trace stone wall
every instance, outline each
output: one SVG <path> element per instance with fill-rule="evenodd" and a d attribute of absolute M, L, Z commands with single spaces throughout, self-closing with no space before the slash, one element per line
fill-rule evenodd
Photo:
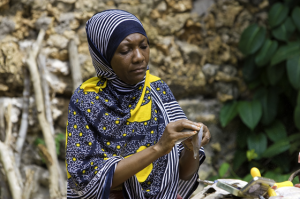
<path fill-rule="evenodd" d="M 47 74 L 46 78 L 50 87 L 52 114 L 56 133 L 64 133 L 67 115 L 68 102 L 73 91 L 67 44 L 71 39 L 75 40 L 79 54 L 79 59 L 82 75 L 84 80 L 96 75 L 89 54 L 85 30 L 85 22 L 95 13 L 107 9 L 121 9 L 126 10 L 134 14 L 142 21 L 150 41 L 150 69 L 151 73 L 160 77 L 167 82 L 189 119 L 202 122 L 208 125 L 212 134 L 211 144 L 206 147 L 208 157 L 200 172 L 200 177 L 203 179 L 216 174 L 216 170 L 221 163 L 225 161 L 229 162 L 233 159 L 234 145 L 234 125 L 224 129 L 220 127 L 218 119 L 219 110 L 223 102 L 237 98 L 242 95 L 247 95 L 247 89 L 242 79 L 242 74 L 238 63 L 243 57 L 237 47 L 241 33 L 250 23 L 255 22 L 264 25 L 267 18 L 265 8 L 269 5 L 267 0 L 153 0 L 1 0 L 0 5 L 0 101 L 4 106 L 9 101 L 13 103 L 13 136 L 17 139 L 22 107 L 23 75 L 24 61 L 27 55 L 28 48 L 36 39 L 40 29 L 46 29 L 46 34 L 41 53 L 46 56 Z M 30 101 L 29 127 L 22 157 L 23 170 L 34 167 L 37 172 L 36 177 L 37 189 L 33 191 L 32 198 L 47 194 L 47 176 L 37 174 L 46 172 L 45 165 L 37 152 L 34 143 L 37 137 L 42 137 L 41 131 L 37 121 L 33 96 Z M 59 157 L 63 168 L 64 153 L 62 140 L 61 153 Z M 203 9 L 203 5 L 210 5 L 208 9 Z M 0 134 L 0 139 L 4 138 L 3 130 Z"/>

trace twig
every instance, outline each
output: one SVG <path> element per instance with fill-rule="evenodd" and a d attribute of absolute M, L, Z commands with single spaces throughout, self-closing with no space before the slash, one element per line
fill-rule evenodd
<path fill-rule="evenodd" d="M 12 133 L 12 129 L 11 114 L 12 105 L 10 101 L 7 107 L 7 113 L 6 111 L 5 116 L 7 123 L 5 142 L 5 143 L 8 147 L 10 144 Z"/>
<path fill-rule="evenodd" d="M 16 143 L 16 148 L 15 146 L 16 151 L 15 158 L 17 167 L 19 167 L 22 153 L 22 150 L 26 136 L 27 132 L 28 124 L 28 108 L 29 104 L 30 86 L 30 78 L 28 69 L 25 67 L 23 68 L 24 74 L 24 81 L 23 100 L 22 114 L 21 125 L 19 131 L 19 135 L 17 140 Z"/>
<path fill-rule="evenodd" d="M 39 54 L 38 59 L 38 66 L 40 71 L 42 86 L 44 95 L 45 109 L 46 117 L 48 122 L 50 126 L 50 129 L 53 136 L 55 133 L 54 127 L 53 124 L 53 120 L 51 110 L 51 106 L 49 94 L 49 87 L 46 78 L 47 69 L 46 68 L 46 57 L 43 55 Z"/>
<path fill-rule="evenodd" d="M 22 199 L 29 199 L 33 188 L 33 183 L 32 183 L 34 175 L 35 172 L 33 170 L 29 169 L 27 170 L 26 171 L 26 180 L 23 191 L 22 195 Z"/>
<path fill-rule="evenodd" d="M 11 149 L 9 146 L 0 141 L 0 159 L 4 168 L 5 173 L 7 177 L 10 189 L 12 196 L 14 199 L 18 199 L 21 198 L 22 192 L 22 179 L 19 178 L 19 174 L 17 174 L 15 164 L 12 150 Z"/>
<path fill-rule="evenodd" d="M 54 164 L 48 166 L 49 171 L 50 175 L 49 186 L 50 190 L 49 190 L 51 198 L 59 198 L 66 193 L 64 190 L 64 186 L 60 186 L 63 180 L 61 175 L 59 175 L 60 168 L 58 164 L 58 160 L 56 154 L 55 144 L 54 137 L 51 132 L 50 128 L 51 128 L 45 116 L 45 112 L 42 89 L 40 81 L 40 76 L 38 72 L 38 69 L 36 61 L 37 55 L 41 46 L 45 33 L 46 32 L 41 28 L 36 42 L 33 46 L 26 61 L 27 65 L 28 65 L 31 76 L 31 81 L 32 79 L 35 95 L 35 102 L 36 104 L 39 123 L 42 130 L 47 149 L 52 159 Z"/>
<path fill-rule="evenodd" d="M 82 78 L 81 73 L 80 66 L 79 62 L 78 57 L 77 47 L 74 40 L 72 39 L 71 39 L 68 45 L 69 58 L 70 62 L 70 66 L 72 75 L 73 83 L 73 92 L 82 82 Z"/>
<path fill-rule="evenodd" d="M 4 115 L 4 111 L 0 111 L 0 141 L 4 141 L 5 139 L 5 126 Z M 0 100 L 0 110 L 4 110 L 5 109 L 3 101 L 3 100 L 4 99 Z"/>

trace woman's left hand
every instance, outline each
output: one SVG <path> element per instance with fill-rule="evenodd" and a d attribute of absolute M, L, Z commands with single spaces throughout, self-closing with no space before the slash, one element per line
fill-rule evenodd
<path fill-rule="evenodd" d="M 211 135 L 207 126 L 206 126 L 202 123 L 198 123 L 202 126 L 203 124 L 203 134 L 202 138 L 201 147 L 209 143 L 211 136 Z M 184 141 L 183 140 L 183 145 L 189 149 L 189 150 L 193 151 L 192 138 L 191 136 L 190 138 L 189 138 Z M 195 134 L 194 136 L 196 136 Z"/>

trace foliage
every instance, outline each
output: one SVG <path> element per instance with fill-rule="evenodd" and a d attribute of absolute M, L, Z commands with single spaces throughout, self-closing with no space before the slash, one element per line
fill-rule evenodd
<path fill-rule="evenodd" d="M 55 135 L 55 139 L 56 151 L 57 155 L 60 155 L 60 142 L 63 140 L 65 140 L 65 135 L 63 133 L 59 133 Z M 40 138 L 36 138 L 34 142 L 34 145 L 37 146 L 39 144 L 46 145 L 44 139 Z"/>
<path fill-rule="evenodd" d="M 265 177 L 271 177 L 280 181 L 285 181 L 289 177 L 282 173 L 291 173 L 297 163 L 297 155 L 300 148 L 300 68 L 300 1 L 294 0 L 279 0 L 270 7 L 268 14 L 268 22 L 267 27 L 262 27 L 257 24 L 252 24 L 244 30 L 240 38 L 239 47 L 241 51 L 245 56 L 244 63 L 242 69 L 245 81 L 250 89 L 251 93 L 247 98 L 231 101 L 225 104 L 222 108 L 220 114 L 220 121 L 223 128 L 233 119 L 237 117 L 241 119 L 241 127 L 237 135 L 237 144 L 238 148 L 233 163 L 233 169 L 237 170 L 243 165 L 248 165 L 248 170 L 253 166 L 266 169 Z M 281 177 L 285 179 L 279 179 Z"/>

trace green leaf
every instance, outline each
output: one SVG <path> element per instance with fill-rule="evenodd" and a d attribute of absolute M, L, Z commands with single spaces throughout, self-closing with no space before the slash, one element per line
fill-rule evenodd
<path fill-rule="evenodd" d="M 246 154 L 247 156 L 247 158 L 249 162 L 252 160 L 257 158 L 258 156 L 257 152 L 256 154 L 254 149 L 253 148 L 252 150 L 248 150 Z"/>
<path fill-rule="evenodd" d="M 300 32 L 300 19 L 299 21 L 300 17 L 300 7 L 298 6 L 294 8 L 292 12 L 292 17 L 293 21 L 299 32 Z"/>
<path fill-rule="evenodd" d="M 273 121 L 277 114 L 278 100 L 278 94 L 276 89 L 274 88 L 269 88 L 264 94 L 260 101 L 261 101 L 263 113 L 262 116 L 262 122 L 264 125 L 268 125 Z"/>
<path fill-rule="evenodd" d="M 258 54 L 255 59 L 255 64 L 256 62 L 257 66 L 261 67 L 267 64 L 276 51 L 278 47 L 278 42 L 267 39 L 264 43 L 262 47 L 259 51 Z"/>
<path fill-rule="evenodd" d="M 259 121 L 262 115 L 262 108 L 260 103 L 258 100 L 254 100 L 250 102 L 243 101 L 239 102 L 238 108 L 239 114 L 243 122 L 247 126 L 252 130 L 255 128 Z"/>
<path fill-rule="evenodd" d="M 248 149 L 250 150 L 254 149 L 255 153 L 257 153 L 259 156 L 266 150 L 267 146 L 267 138 L 264 133 L 255 134 L 253 133 L 248 136 L 247 141 Z"/>
<path fill-rule="evenodd" d="M 279 26 L 272 31 L 272 35 L 277 39 L 281 41 L 285 41 L 288 42 L 289 40 L 289 39 L 295 30 L 295 26 L 292 19 L 289 17 L 287 17 L 285 21 Z"/>
<path fill-rule="evenodd" d="M 295 109 L 294 112 L 294 122 L 296 126 L 298 129 L 299 131 L 300 129 L 300 104 L 298 104 Z"/>
<path fill-rule="evenodd" d="M 284 75 L 285 71 L 285 64 L 284 62 L 277 65 L 273 66 L 268 66 L 267 69 L 267 76 L 270 83 L 270 84 L 274 86 L 275 85 L 279 82 Z"/>
<path fill-rule="evenodd" d="M 254 54 L 262 45 L 265 39 L 266 32 L 265 28 L 261 27 L 256 24 L 251 24 L 253 25 L 248 26 L 243 32 L 241 36 L 239 44 L 239 48 L 243 54 L 247 55 Z"/>
<path fill-rule="evenodd" d="M 261 69 L 258 69 L 255 64 L 255 61 L 254 56 L 250 56 L 244 60 L 242 70 L 244 79 L 247 81 L 253 81 L 258 78 L 258 77 L 260 73 Z"/>
<path fill-rule="evenodd" d="M 276 181 L 276 182 L 280 182 L 287 181 L 288 177 L 289 179 L 290 174 L 287 174 L 283 175 L 277 172 L 271 171 L 266 172 L 263 176 L 263 177 L 272 179 Z"/>
<path fill-rule="evenodd" d="M 265 129 L 266 135 L 267 133 L 268 138 L 274 142 L 280 141 L 280 140 L 285 138 L 287 137 L 287 133 L 284 125 L 279 121 L 276 121 L 272 123 L 272 125 Z"/>
<path fill-rule="evenodd" d="M 244 148 L 246 147 L 247 143 L 247 135 L 251 133 L 251 131 L 248 127 L 244 125 L 240 125 L 237 132 L 236 137 L 237 135 L 236 140 L 238 140 L 237 144 L 239 148 L 243 149 Z"/>
<path fill-rule="evenodd" d="M 55 138 L 56 151 L 57 155 L 60 155 L 60 142 L 61 140 L 65 140 L 66 139 L 64 134 L 60 133 L 56 135 Z"/>
<path fill-rule="evenodd" d="M 230 166 L 228 163 L 224 162 L 220 167 L 219 170 L 219 175 L 221 179 L 224 175 L 225 175 L 228 170 Z"/>
<path fill-rule="evenodd" d="M 249 182 L 254 178 L 250 175 L 252 174 L 248 174 L 241 180 L 248 182 Z"/>
<path fill-rule="evenodd" d="M 271 66 L 273 66 L 283 61 L 284 61 L 290 57 L 292 57 L 296 55 L 299 55 L 300 47 L 300 43 L 298 42 L 293 42 L 286 45 L 280 47 L 275 53 L 272 59 L 271 60 Z"/>
<path fill-rule="evenodd" d="M 292 135 L 288 137 L 288 138 L 290 142 L 290 146 L 291 144 L 289 151 L 290 155 L 291 154 L 295 152 L 299 152 L 298 151 L 300 147 L 300 141 L 299 143 L 300 137 L 300 133 L 296 133 Z"/>
<path fill-rule="evenodd" d="M 222 108 L 220 112 L 220 120 L 222 127 L 225 127 L 238 113 L 238 103 L 235 101 L 227 103 L 222 107 Z"/>
<path fill-rule="evenodd" d="M 247 160 L 246 152 L 241 150 L 237 150 L 235 153 L 233 163 L 233 169 L 236 170 Z"/>
<path fill-rule="evenodd" d="M 273 28 L 279 25 L 285 20 L 288 15 L 289 10 L 287 6 L 286 6 L 281 3 L 275 3 L 271 8 L 268 14 L 269 17 L 268 18 L 269 25 Z"/>
<path fill-rule="evenodd" d="M 44 139 L 40 138 L 36 138 L 34 142 L 34 145 L 37 146 L 39 145 L 37 144 L 41 144 L 45 146 L 46 145 Z"/>
<path fill-rule="evenodd" d="M 283 139 L 275 143 L 268 148 L 267 149 L 262 155 L 262 157 L 269 158 L 270 158 L 283 152 L 289 149 L 290 148 L 290 144 L 288 139 Z"/>
<path fill-rule="evenodd" d="M 287 60 L 287 72 L 288 78 L 292 86 L 296 89 L 300 89 L 300 50 L 299 53 L 297 56 L 292 57 Z"/>
<path fill-rule="evenodd" d="M 297 97 L 297 101 L 296 104 L 299 105 L 300 105 L 300 91 L 299 89 Z"/>

